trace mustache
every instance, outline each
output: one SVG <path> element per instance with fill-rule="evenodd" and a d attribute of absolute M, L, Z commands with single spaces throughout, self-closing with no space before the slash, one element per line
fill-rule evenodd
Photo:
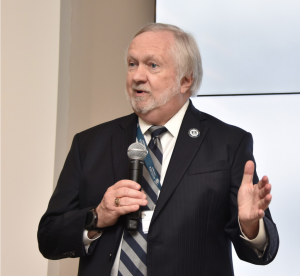
<path fill-rule="evenodd" d="M 149 89 L 142 85 L 137 85 L 133 84 L 132 87 L 133 90 L 139 91 L 143 91 L 148 93 L 151 94 L 151 91 Z"/>

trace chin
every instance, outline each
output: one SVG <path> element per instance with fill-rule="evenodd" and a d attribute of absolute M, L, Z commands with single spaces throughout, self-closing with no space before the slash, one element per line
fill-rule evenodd
<path fill-rule="evenodd" d="M 133 110 L 137 113 L 145 114 L 155 108 L 153 98 L 139 97 L 130 96 L 126 90 L 126 97 L 131 106 Z"/>
<path fill-rule="evenodd" d="M 131 98 L 130 101 L 130 103 L 134 111 L 138 113 L 145 114 L 157 107 L 154 102 L 148 103 L 143 102 L 139 101 L 137 101 L 133 98 Z"/>
<path fill-rule="evenodd" d="M 176 90 L 172 87 L 160 94 L 158 97 L 154 98 L 152 94 L 150 94 L 144 97 L 136 97 L 129 95 L 127 91 L 126 93 L 127 99 L 135 112 L 143 114 L 145 114 L 154 109 L 164 105 L 170 101 L 174 96 L 180 93 L 181 92 Z"/>

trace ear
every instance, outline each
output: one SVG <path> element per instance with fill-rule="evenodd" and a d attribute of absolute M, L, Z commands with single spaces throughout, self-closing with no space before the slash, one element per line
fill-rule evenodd
<path fill-rule="evenodd" d="M 181 82 L 181 94 L 183 94 L 187 92 L 187 90 L 188 92 L 193 82 L 193 76 L 192 74 L 189 76 L 185 76 L 182 78 L 180 84 Z"/>

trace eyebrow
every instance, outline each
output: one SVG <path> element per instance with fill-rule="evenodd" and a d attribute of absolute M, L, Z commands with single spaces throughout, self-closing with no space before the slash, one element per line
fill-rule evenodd
<path fill-rule="evenodd" d="M 145 56 L 142 58 L 146 60 L 153 59 L 157 59 L 155 60 L 160 59 L 158 57 L 152 54 L 150 54 Z M 127 59 L 131 59 L 138 60 L 136 58 L 129 54 L 128 56 L 127 54 Z"/>

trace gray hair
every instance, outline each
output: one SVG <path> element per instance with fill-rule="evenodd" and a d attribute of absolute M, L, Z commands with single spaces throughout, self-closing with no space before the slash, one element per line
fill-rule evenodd
<path fill-rule="evenodd" d="M 134 37 L 146 32 L 152 32 L 167 31 L 171 32 L 174 36 L 175 40 L 175 44 L 171 52 L 174 57 L 177 64 L 178 69 L 177 73 L 180 81 L 184 76 L 193 76 L 193 82 L 189 90 L 190 90 L 192 96 L 196 96 L 197 91 L 200 87 L 202 80 L 203 73 L 201 57 L 197 44 L 194 38 L 191 34 L 185 32 L 181 29 L 173 25 L 168 24 L 156 23 L 149 23 L 136 33 Z"/>

